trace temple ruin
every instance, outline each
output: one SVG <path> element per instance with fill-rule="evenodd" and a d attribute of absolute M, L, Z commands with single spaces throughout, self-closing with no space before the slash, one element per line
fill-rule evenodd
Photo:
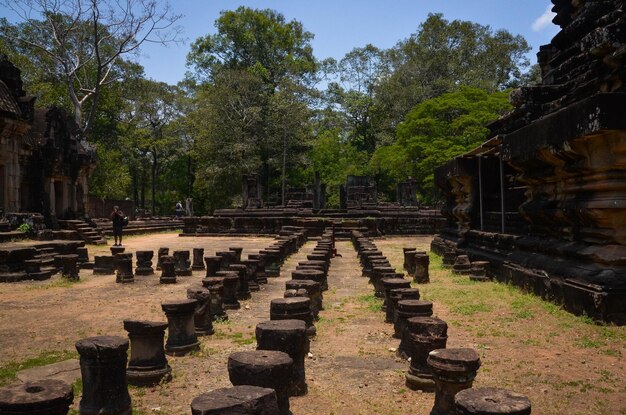
<path fill-rule="evenodd" d="M 476 149 L 454 159 L 435 170 L 435 180 L 446 196 L 447 204 L 442 213 L 447 217 L 447 225 L 433 243 L 432 249 L 440 253 L 456 251 L 477 259 L 491 261 L 490 272 L 497 280 L 508 282 L 562 305 L 568 310 L 600 320 L 622 323 L 626 320 L 626 173 L 624 158 L 626 146 L 626 94 L 624 65 L 626 47 L 624 43 L 625 12 L 622 1 L 582 2 L 554 0 L 555 21 L 562 29 L 549 44 L 541 47 L 538 58 L 543 80 L 540 85 L 522 88 L 513 92 L 510 97 L 515 110 L 491 124 L 489 139 Z"/>

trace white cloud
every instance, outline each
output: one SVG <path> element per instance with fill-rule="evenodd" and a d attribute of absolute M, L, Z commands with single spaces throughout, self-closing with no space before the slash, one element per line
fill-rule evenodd
<path fill-rule="evenodd" d="M 550 10 L 554 7 L 550 4 L 541 16 L 540 16 L 533 22 L 532 27 L 532 31 L 538 32 L 551 25 L 553 18 L 557 15 Z"/>

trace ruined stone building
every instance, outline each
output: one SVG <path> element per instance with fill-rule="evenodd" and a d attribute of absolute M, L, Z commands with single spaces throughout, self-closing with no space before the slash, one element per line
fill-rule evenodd
<path fill-rule="evenodd" d="M 35 97 L 27 96 L 23 89 L 20 70 L 7 60 L 6 56 L 0 56 L 0 207 L 5 213 L 14 212 L 30 212 L 42 214 L 50 225 L 58 218 L 70 218 L 84 214 L 88 200 L 88 180 L 95 167 L 95 149 L 82 138 L 80 130 L 70 115 L 64 110 L 56 108 L 34 109 Z"/>
<path fill-rule="evenodd" d="M 552 0 L 556 14 L 553 22 L 562 28 L 549 44 L 541 47 L 538 58 L 543 80 L 540 85 L 515 91 L 510 98 L 516 110 L 491 124 L 491 137 L 480 147 L 436 169 L 435 180 L 448 199 L 444 212 L 449 224 L 433 243 L 433 249 L 440 251 L 460 250 L 474 259 L 491 261 L 490 274 L 499 280 L 512 283 L 560 304 L 570 311 L 606 321 L 626 322 L 626 83 L 626 14 L 623 1 L 586 1 Z"/>

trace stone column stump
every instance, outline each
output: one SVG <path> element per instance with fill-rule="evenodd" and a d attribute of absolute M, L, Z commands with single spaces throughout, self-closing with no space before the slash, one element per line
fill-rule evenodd
<path fill-rule="evenodd" d="M 410 366 L 406 375 L 406 383 L 407 387 L 413 390 L 420 390 L 430 392 L 434 391 L 435 385 L 430 368 L 427 363 L 427 359 L 431 351 L 446 348 L 447 338 L 447 325 L 444 321 L 437 318 L 429 317 L 415 317 L 407 319 L 407 326 L 403 334 L 402 342 L 406 344 L 406 348 L 411 359 Z"/>
<path fill-rule="evenodd" d="M 175 257 L 166 255 L 159 257 L 160 267 L 162 272 L 160 278 L 160 284 L 173 284 L 177 282 L 175 268 Z"/>
<path fill-rule="evenodd" d="M 58 255 L 57 258 L 60 258 L 62 265 L 62 276 L 73 281 L 79 281 L 79 276 L 77 264 L 78 256 L 77 254 L 68 254 L 66 255 Z"/>
<path fill-rule="evenodd" d="M 198 396 L 191 401 L 191 411 L 192 415 L 278 415 L 279 411 L 277 402 L 276 393 L 273 389 L 247 385 L 242 385 L 229 388 L 220 388 Z"/>
<path fill-rule="evenodd" d="M 480 366 L 480 359 L 478 354 L 474 349 L 464 348 L 454 348 L 452 349 L 437 349 L 430 352 L 427 362 L 432 372 L 433 378 L 435 382 L 435 401 L 430 415 L 446 415 L 454 413 L 455 409 L 454 397 L 458 392 L 472 387 L 473 381 Z"/>
<path fill-rule="evenodd" d="M 215 277 L 220 269 L 220 268 L 222 257 L 218 256 L 205 256 L 204 259 L 206 266 L 206 277 Z"/>
<path fill-rule="evenodd" d="M 161 270 L 161 257 L 170 255 L 169 254 L 169 248 L 165 247 L 162 247 L 158 249 L 157 254 L 157 263 L 156 268 L 157 270 Z"/>
<path fill-rule="evenodd" d="M 531 401 L 525 396 L 508 390 L 497 388 L 489 387 L 487 388 L 472 388 L 463 390 L 455 395 L 454 400 L 457 415 L 531 415 Z"/>
<path fill-rule="evenodd" d="M 134 277 L 132 265 L 132 253 L 119 253 L 115 255 L 116 271 L 116 283 L 134 283 Z"/>
<path fill-rule="evenodd" d="M 146 386 L 158 384 L 162 379 L 171 380 L 171 369 L 166 358 L 164 350 L 164 334 L 168 324 L 164 322 L 143 321 L 135 320 L 124 320 L 124 328 L 128 333 L 131 351 L 129 364 L 126 373 L 127 379 L 129 384 L 137 386 Z"/>
<path fill-rule="evenodd" d="M 229 266 L 237 263 L 237 257 L 235 252 L 231 251 L 218 251 L 220 252 L 216 252 L 216 256 L 222 257 L 221 258 L 220 264 L 221 270 L 228 270 Z"/>
<path fill-rule="evenodd" d="M 466 255 L 458 255 L 453 265 L 452 270 L 454 274 L 465 275 L 470 274 L 471 270 L 471 263 L 469 257 Z"/>
<path fill-rule="evenodd" d="M 154 275 L 154 270 L 152 266 L 152 260 L 154 255 L 154 251 L 136 251 L 135 256 L 136 254 L 136 265 L 135 274 L 144 276 L 148 275 Z"/>
<path fill-rule="evenodd" d="M 204 270 L 205 266 L 203 261 L 204 253 L 204 248 L 193 248 L 193 255 L 192 270 Z"/>
<path fill-rule="evenodd" d="M 240 309 L 241 305 L 238 300 L 237 295 L 239 285 L 240 281 L 237 273 L 233 271 L 218 271 L 218 276 L 223 278 L 224 296 L 223 301 L 223 305 L 224 309 L 229 310 L 233 310 Z"/>
<path fill-rule="evenodd" d="M 230 381 L 234 385 L 250 385 L 274 389 L 276 393 L 279 410 L 279 415 L 291 415 L 289 408 L 289 389 L 291 385 L 291 379 L 293 360 L 284 352 L 268 350 L 251 351 L 237 352 L 230 355 L 228 361 L 228 369 Z"/>
<path fill-rule="evenodd" d="M 419 289 L 413 288 L 392 288 L 390 291 L 390 302 L 387 307 L 386 311 L 385 320 L 386 323 L 394 323 L 395 315 L 398 301 L 407 299 L 411 299 L 420 300 L 420 294 Z"/>
<path fill-rule="evenodd" d="M 224 320 L 228 320 L 228 317 L 224 309 L 223 303 L 224 299 L 224 287 L 223 283 L 224 279 L 223 277 L 210 277 L 202 280 L 202 285 L 209 290 L 211 297 L 211 301 L 210 306 L 211 314 L 213 321 Z"/>
<path fill-rule="evenodd" d="M 307 291 L 307 295 L 311 302 L 311 311 L 313 315 L 314 319 L 318 319 L 319 312 L 323 309 L 323 296 L 321 288 L 319 282 L 314 281 L 310 280 L 290 280 L 292 281 L 287 281 L 285 286 L 287 290 L 298 290 L 303 289 Z"/>
<path fill-rule="evenodd" d="M 77 264 L 78 263 L 80 269 L 93 269 L 93 263 L 89 261 L 89 259 L 88 248 L 84 247 L 79 247 L 75 249 L 78 256 Z"/>
<path fill-rule="evenodd" d="M 125 251 L 125 247 L 123 246 L 111 246 L 110 249 L 111 255 L 114 256 L 119 253 L 124 253 Z"/>
<path fill-rule="evenodd" d="M 415 269 L 413 275 L 413 281 L 420 284 L 428 283 L 430 282 L 429 277 L 429 266 L 430 260 L 428 254 L 421 254 L 419 253 L 415 255 Z"/>
<path fill-rule="evenodd" d="M 295 319 L 304 321 L 307 328 L 307 334 L 310 336 L 315 336 L 316 332 L 316 328 L 313 324 L 313 317 L 310 308 L 311 301 L 309 298 L 297 297 L 292 298 L 279 298 L 271 300 L 270 305 L 270 320 L 278 320 Z"/>
<path fill-rule="evenodd" d="M 94 256 L 94 262 L 93 275 L 111 275 L 115 274 L 115 258 L 112 256 Z"/>
<path fill-rule="evenodd" d="M 187 354 L 192 351 L 199 349 L 199 343 L 195 332 L 194 315 L 197 303 L 196 299 L 187 299 L 185 300 L 174 301 L 166 303 L 162 303 L 162 308 L 166 315 L 168 320 L 168 336 L 165 351 L 168 355 L 179 356 Z"/>
<path fill-rule="evenodd" d="M 456 252 L 452 251 L 447 251 L 443 253 L 442 260 L 442 264 L 444 268 L 452 268 L 456 260 L 457 255 Z"/>
<path fill-rule="evenodd" d="M 479 282 L 483 282 L 490 281 L 490 279 L 487 275 L 487 268 L 490 262 L 486 261 L 475 261 L 471 263 L 470 280 Z"/>
<path fill-rule="evenodd" d="M 131 399 L 128 391 L 126 375 L 127 352 L 129 345 L 128 339 L 117 336 L 98 336 L 79 340 L 76 344 L 76 348 L 80 356 L 80 365 L 83 389 L 82 396 L 79 406 L 80 415 L 131 415 Z"/>
<path fill-rule="evenodd" d="M 237 298 L 240 300 L 246 300 L 251 298 L 251 294 L 248 282 L 248 270 L 246 266 L 242 264 L 233 264 L 229 266 L 229 270 L 237 273 L 239 280 L 239 285 L 237 291 Z"/>
<path fill-rule="evenodd" d="M 403 268 L 406 270 L 408 274 L 413 274 L 415 270 L 415 260 L 416 248 L 405 248 L 407 247 L 403 248 L 403 253 L 404 257 Z"/>
<path fill-rule="evenodd" d="M 382 306 L 382 310 L 385 311 L 390 307 L 391 300 L 390 295 L 390 291 L 393 289 L 407 288 L 411 288 L 411 281 L 403 278 L 384 278 L 380 280 L 383 287 L 384 297 L 383 305 Z"/>
<path fill-rule="evenodd" d="M 194 314 L 194 322 L 196 335 L 202 336 L 215 334 L 212 323 L 211 306 L 211 295 L 209 290 L 204 287 L 200 286 L 198 287 L 192 287 L 187 289 L 187 298 L 197 300 L 197 302 Z"/>
<path fill-rule="evenodd" d="M 256 327 L 257 350 L 274 350 L 283 352 L 288 354 L 293 360 L 292 383 L 289 392 L 290 396 L 301 396 L 306 394 L 308 389 L 306 381 L 305 370 L 305 359 L 310 349 L 310 342 L 306 332 L 306 325 L 303 321 L 290 319 L 291 320 L 279 320 L 260 322 Z"/>
<path fill-rule="evenodd" d="M 180 251 L 174 251 L 173 256 L 175 259 L 175 272 L 177 276 L 191 276 L 192 272 L 190 258 L 190 252 L 187 250 L 182 250 Z"/>
<path fill-rule="evenodd" d="M 402 300 L 398 301 L 394 318 L 394 333 L 393 338 L 402 339 L 402 334 L 406 326 L 406 319 L 414 317 L 428 317 L 432 316 L 433 303 L 429 301 L 419 300 Z M 400 352 L 402 348 L 398 348 L 398 352 Z"/>
<path fill-rule="evenodd" d="M 255 259 L 247 259 L 240 262 L 247 267 L 248 279 L 248 283 L 250 291 L 255 292 L 260 291 L 260 287 L 259 283 L 256 278 L 257 273 L 259 268 L 260 261 Z"/>
<path fill-rule="evenodd" d="M 292 273 L 292 280 L 311 280 L 319 283 L 322 291 L 328 291 L 328 284 L 327 279 L 325 276 L 326 274 L 322 271 L 314 269 L 303 269 L 299 270 L 294 270 Z"/>
<path fill-rule="evenodd" d="M 69 408 L 74 399 L 73 389 L 72 386 L 63 381 L 55 379 L 40 380 L 11 385 L 0 389 L 0 414 L 15 415 L 65 415 L 69 412 Z"/>
<path fill-rule="evenodd" d="M 243 249 L 242 247 L 228 247 L 229 251 L 231 251 L 235 253 L 236 262 L 234 263 L 240 263 Z"/>

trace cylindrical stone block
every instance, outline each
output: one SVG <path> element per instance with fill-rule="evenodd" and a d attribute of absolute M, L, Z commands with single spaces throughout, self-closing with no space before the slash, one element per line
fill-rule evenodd
<path fill-rule="evenodd" d="M 293 289 L 295 290 L 304 289 L 307 291 L 307 295 L 311 301 L 311 311 L 313 315 L 314 319 L 317 319 L 320 311 L 323 310 L 323 297 L 320 285 L 320 283 L 315 281 L 309 280 L 292 280 L 286 282 L 286 289 L 289 290 Z"/>
<path fill-rule="evenodd" d="M 304 321 L 307 328 L 307 333 L 309 336 L 313 336 L 317 333 L 315 327 L 313 324 L 313 317 L 309 307 L 311 302 L 309 298 L 296 297 L 294 298 L 279 298 L 271 300 L 270 305 L 270 320 L 276 320 L 295 319 Z"/>
<path fill-rule="evenodd" d="M 191 276 L 192 274 L 191 264 L 190 257 L 190 252 L 187 250 L 183 250 L 179 251 L 174 251 L 173 256 L 175 259 L 175 272 L 177 276 Z"/>
<path fill-rule="evenodd" d="M 486 261 L 475 261 L 471 263 L 470 280 L 479 282 L 483 282 L 490 281 L 490 279 L 487 275 L 487 268 L 490 262 Z"/>
<path fill-rule="evenodd" d="M 300 270 L 294 270 L 292 273 L 292 280 L 311 280 L 319 283 L 322 291 L 328 290 L 328 286 L 326 275 L 323 271 L 312 269 L 304 269 Z"/>
<path fill-rule="evenodd" d="M 111 275 L 115 274 L 115 258 L 112 256 L 94 256 L 94 263 L 93 274 L 98 275 Z"/>
<path fill-rule="evenodd" d="M 176 283 L 175 262 L 175 258 L 171 256 L 166 255 L 159 257 L 159 261 L 161 265 L 161 270 L 162 272 L 160 278 L 160 284 L 171 284 Z"/>
<path fill-rule="evenodd" d="M 66 255 L 58 255 L 57 258 L 60 258 L 62 265 L 62 275 L 66 278 L 75 281 L 79 280 L 78 268 L 77 265 L 78 255 L 74 254 L 68 254 Z"/>
<path fill-rule="evenodd" d="M 455 262 L 457 256 L 456 252 L 452 251 L 445 251 L 443 254 L 442 260 L 442 264 L 444 268 L 452 268 Z"/>
<path fill-rule="evenodd" d="M 268 321 L 257 324 L 255 333 L 257 341 L 257 350 L 274 350 L 286 353 L 293 359 L 292 384 L 290 388 L 290 396 L 301 396 L 307 394 L 307 386 L 305 372 L 305 358 L 309 351 L 310 343 L 309 339 L 306 333 L 306 325 L 303 321 L 290 319 L 291 320 L 280 320 Z"/>
<path fill-rule="evenodd" d="M 128 333 L 131 351 L 129 364 L 126 372 L 128 383 L 132 385 L 141 386 L 156 385 L 163 379 L 169 380 L 171 377 L 171 368 L 168 364 L 164 350 L 164 334 L 168 324 L 164 322 L 141 321 L 135 320 L 124 320 L 124 328 Z"/>
<path fill-rule="evenodd" d="M 119 253 L 124 253 L 125 249 L 125 247 L 123 246 L 111 246 L 110 249 L 111 255 L 114 256 Z"/>
<path fill-rule="evenodd" d="M 136 266 L 135 273 L 138 275 L 154 275 L 154 270 L 152 266 L 152 260 L 154 255 L 154 251 L 136 251 L 135 256 L 136 254 Z"/>
<path fill-rule="evenodd" d="M 255 292 L 260 291 L 260 285 L 256 279 L 256 275 L 259 267 L 260 261 L 255 259 L 245 259 L 240 262 L 247 267 L 249 290 Z"/>
<path fill-rule="evenodd" d="M 403 268 L 407 271 L 408 274 L 413 274 L 415 269 L 415 258 L 416 248 L 403 248 L 404 260 L 403 264 Z"/>
<path fill-rule="evenodd" d="M 192 270 L 204 270 L 205 266 L 203 260 L 204 252 L 204 248 L 193 248 L 193 255 Z"/>
<path fill-rule="evenodd" d="M 231 251 L 235 253 L 236 261 L 236 263 L 240 263 L 243 249 L 242 247 L 228 247 L 229 251 Z"/>
<path fill-rule="evenodd" d="M 283 352 L 270 350 L 257 350 L 255 351 L 247 351 L 234 353 L 229 356 L 228 363 L 228 369 L 230 381 L 234 385 L 248 385 L 264 387 L 274 389 L 276 393 L 279 410 L 279 415 L 290 415 L 289 404 L 289 389 L 291 385 L 291 378 L 293 362 L 289 355 Z"/>
<path fill-rule="evenodd" d="M 236 272 L 239 278 L 239 285 L 237 291 L 237 298 L 240 300 L 246 300 L 251 298 L 251 293 L 249 288 L 248 279 L 248 271 L 246 266 L 242 264 L 233 264 L 229 266 L 229 270 Z"/>
<path fill-rule="evenodd" d="M 454 398 L 456 411 L 456 415 L 531 415 L 531 402 L 526 396 L 507 390 L 498 388 L 488 387 L 486 388 L 472 388 L 463 390 L 457 393 Z"/>
<path fill-rule="evenodd" d="M 74 399 L 73 389 L 72 386 L 63 381 L 55 379 L 45 379 L 11 385 L 0 389 L 0 414 L 7 415 L 65 415 L 69 412 L 69 408 Z"/>
<path fill-rule="evenodd" d="M 131 400 L 127 387 L 126 372 L 127 352 L 129 345 L 128 339 L 117 336 L 98 336 L 79 340 L 76 344 L 76 348 L 80 356 L 80 365 L 83 389 L 79 409 L 81 415 L 131 415 Z"/>
<path fill-rule="evenodd" d="M 415 269 L 413 275 L 413 281 L 421 284 L 430 282 L 429 277 L 429 264 L 430 260 L 428 254 L 415 254 Z"/>
<path fill-rule="evenodd" d="M 223 304 L 224 309 L 229 310 L 240 309 L 241 305 L 238 300 L 237 293 L 240 282 L 237 272 L 231 271 L 218 271 L 217 275 L 224 279 L 223 280 L 224 293 Z"/>
<path fill-rule="evenodd" d="M 273 389 L 247 385 L 242 385 L 229 388 L 220 388 L 198 396 L 191 401 L 191 409 L 192 415 L 278 415 L 279 411 L 277 401 L 276 393 Z"/>
<path fill-rule="evenodd" d="M 384 278 L 380 280 L 383 287 L 384 297 L 383 307 L 382 308 L 385 312 L 391 301 L 390 296 L 390 292 L 392 289 L 407 288 L 411 288 L 411 281 L 403 278 Z"/>
<path fill-rule="evenodd" d="M 157 270 L 161 270 L 161 257 L 170 255 L 169 254 L 169 248 L 165 247 L 162 247 L 158 249 L 157 254 L 157 264 L 156 268 Z"/>
<path fill-rule="evenodd" d="M 432 415 L 447 415 L 455 412 L 454 396 L 461 391 L 472 387 L 473 381 L 480 366 L 480 359 L 478 354 L 474 349 L 464 348 L 457 348 L 455 349 L 438 349 L 430 352 L 427 362 L 432 372 L 433 378 L 435 382 L 435 400 L 433 408 L 431 412 Z"/>
<path fill-rule="evenodd" d="M 453 273 L 463 275 L 468 275 L 471 270 L 471 263 L 469 257 L 466 255 L 458 255 L 456 258 L 452 268 Z"/>
<path fill-rule="evenodd" d="M 406 319 L 414 317 L 428 317 L 432 316 L 432 309 L 433 305 L 431 301 L 417 300 L 412 300 L 402 300 L 398 301 L 394 318 L 394 338 L 401 339 L 403 331 L 406 326 Z M 403 352 L 399 346 L 398 351 L 399 356 L 404 356 Z"/>
<path fill-rule="evenodd" d="M 119 253 L 115 254 L 116 274 L 116 283 L 134 283 L 134 277 L 132 265 L 132 253 Z"/>
<path fill-rule="evenodd" d="M 199 287 L 192 287 L 187 289 L 187 298 L 197 300 L 196 308 L 194 314 L 194 322 L 196 335 L 210 335 L 214 333 L 212 322 L 213 321 L 211 313 L 211 296 L 210 291 L 206 288 L 201 286 Z"/>
<path fill-rule="evenodd" d="M 413 288 L 394 288 L 390 290 L 390 302 L 387 307 L 385 311 L 386 312 L 385 321 L 387 323 L 394 323 L 396 310 L 397 306 L 397 302 L 404 299 L 411 299 L 420 300 L 420 294 L 419 289 Z"/>
<path fill-rule="evenodd" d="M 222 257 L 218 256 L 205 256 L 204 259 L 206 266 L 206 277 L 215 277 L 220 269 Z"/>
<path fill-rule="evenodd" d="M 220 256 L 221 258 L 220 264 L 221 270 L 228 270 L 229 266 L 237 263 L 237 256 L 236 252 L 232 251 L 218 251 L 220 252 L 216 252 L 216 256 Z"/>
<path fill-rule="evenodd" d="M 228 318 L 223 306 L 224 292 L 223 277 L 210 277 L 202 280 L 202 285 L 210 291 L 211 295 L 211 304 L 210 308 L 213 321 L 222 320 L 227 320 Z"/>
<path fill-rule="evenodd" d="M 429 317 L 414 317 L 408 319 L 406 329 L 404 330 L 401 342 L 405 344 L 404 348 L 409 351 L 410 361 L 410 366 L 406 375 L 406 384 L 411 390 L 434 391 L 435 385 L 430 368 L 427 363 L 427 359 L 431 351 L 438 349 L 445 349 L 447 341 L 447 325 L 444 321 L 437 318 Z"/>
<path fill-rule="evenodd" d="M 199 343 L 195 332 L 194 315 L 197 303 L 196 299 L 187 299 L 165 303 L 162 303 L 162 308 L 166 315 L 168 320 L 168 336 L 165 351 L 168 355 L 181 356 L 186 354 L 199 348 Z"/>

